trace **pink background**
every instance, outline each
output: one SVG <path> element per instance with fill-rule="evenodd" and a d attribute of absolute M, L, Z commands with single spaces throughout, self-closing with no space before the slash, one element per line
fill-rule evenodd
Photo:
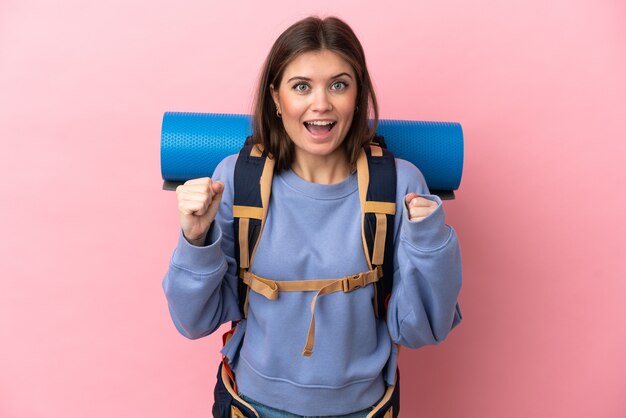
<path fill-rule="evenodd" d="M 463 124 L 466 143 L 465 173 L 456 201 L 446 202 L 447 221 L 458 230 L 464 257 L 464 284 L 460 300 L 465 320 L 441 346 L 402 351 L 403 417 L 626 417 L 626 232 L 625 211 L 626 69 L 626 6 L 622 0 L 378 2 L 349 1 L 281 2 L 138 1 L 4 0 L 0 3 L 0 170 L 2 182 L 0 312 L 0 417 L 209 417 L 220 338 L 218 334 L 192 342 L 176 333 L 160 285 L 179 232 L 175 194 L 160 190 L 159 143 L 161 116 L 167 110 L 235 113 L 248 112 L 260 66 L 275 37 L 292 22 L 311 13 L 335 14 L 350 22 L 365 47 L 384 118 L 455 121 Z"/>

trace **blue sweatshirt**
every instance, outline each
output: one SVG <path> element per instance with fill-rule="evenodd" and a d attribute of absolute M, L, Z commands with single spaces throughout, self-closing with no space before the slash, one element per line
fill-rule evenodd
<path fill-rule="evenodd" d="M 442 341 L 462 319 L 457 299 L 461 286 L 461 259 L 459 245 L 454 230 L 446 224 L 440 198 L 429 194 L 424 178 L 415 165 L 396 158 L 397 176 L 393 291 L 389 302 L 387 321 L 374 317 L 374 286 L 370 285 L 347 293 L 340 292 L 319 296 L 315 310 L 315 343 L 311 357 L 302 356 L 311 317 L 311 301 L 316 292 L 281 292 L 277 300 L 270 300 L 253 291 L 249 292 L 248 318 L 240 322 L 233 337 L 222 351 L 228 358 L 236 376 L 239 391 L 257 402 L 299 415 L 340 415 L 362 410 L 376 403 L 383 395 L 386 382 L 393 383 L 397 360 L 397 344 L 414 348 Z M 275 280 L 299 280 L 339 278 L 368 270 L 362 243 L 360 208 L 356 173 L 338 184 L 326 185 L 307 182 L 290 170 L 274 175 L 268 216 L 250 271 L 259 276 Z M 233 175 L 236 159 L 235 154 L 223 160 L 214 171 L 213 180 L 222 180 L 225 186 L 219 211 L 209 231 L 206 246 L 192 246 L 180 232 L 178 244 L 173 253 L 163 284 L 173 322 L 181 334 L 191 339 L 206 336 L 228 321 L 241 319 L 238 305 L 236 264 L 234 253 L 232 208 L 233 196 Z M 404 199 L 411 191 L 438 203 L 438 209 L 420 222 L 410 221 Z"/>

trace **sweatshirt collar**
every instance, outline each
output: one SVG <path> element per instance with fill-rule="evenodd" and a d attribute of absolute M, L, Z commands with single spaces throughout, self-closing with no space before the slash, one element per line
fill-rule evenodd
<path fill-rule="evenodd" d="M 290 169 L 282 171 L 278 176 L 281 181 L 294 190 L 314 199 L 326 200 L 339 199 L 345 197 L 358 190 L 358 182 L 356 172 L 351 174 L 341 182 L 333 184 L 320 184 L 307 181 L 301 178 Z"/>

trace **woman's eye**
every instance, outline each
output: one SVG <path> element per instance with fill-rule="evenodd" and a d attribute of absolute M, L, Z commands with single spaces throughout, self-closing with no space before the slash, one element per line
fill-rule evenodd
<path fill-rule="evenodd" d="M 346 88 L 347 86 L 347 84 L 346 83 L 342 81 L 339 81 L 332 84 L 331 87 L 332 90 L 342 90 Z"/>
<path fill-rule="evenodd" d="M 303 92 L 307 91 L 308 87 L 308 85 L 304 83 L 298 83 L 293 86 L 293 89 L 297 91 L 298 92 Z"/>

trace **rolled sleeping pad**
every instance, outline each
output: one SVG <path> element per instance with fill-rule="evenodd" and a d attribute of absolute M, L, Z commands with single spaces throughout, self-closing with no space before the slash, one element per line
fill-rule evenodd
<path fill-rule="evenodd" d="M 252 130 L 251 115 L 200 113 L 166 112 L 163 117 L 161 139 L 161 171 L 164 182 L 163 189 L 172 190 L 189 179 L 212 176 L 214 169 L 222 159 L 229 155 L 238 153 Z M 418 167 L 424 176 L 430 191 L 445 199 L 452 199 L 461 182 L 463 163 L 463 135 L 461 125 L 457 123 L 380 119 L 377 134 L 383 136 L 386 144 L 396 157 L 410 161 Z"/>

